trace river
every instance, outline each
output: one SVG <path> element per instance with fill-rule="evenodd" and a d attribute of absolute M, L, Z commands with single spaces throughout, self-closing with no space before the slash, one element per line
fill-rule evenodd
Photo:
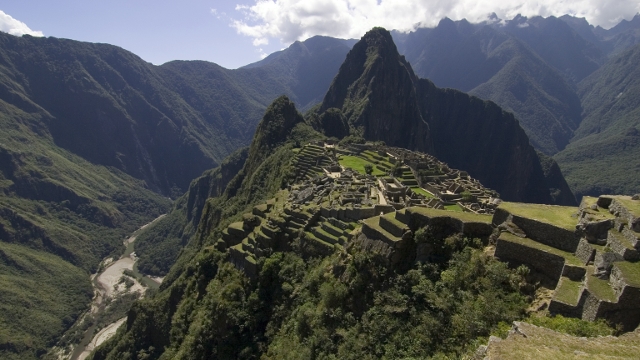
<path fill-rule="evenodd" d="M 145 276 L 138 272 L 137 265 L 137 258 L 134 252 L 134 245 L 138 232 L 166 215 L 160 216 L 137 230 L 126 240 L 122 243 L 126 248 L 123 254 L 119 259 L 115 261 L 111 258 L 103 259 L 104 268 L 100 273 L 92 275 L 91 278 L 94 289 L 94 295 L 89 312 L 96 317 L 105 310 L 104 300 L 109 297 L 113 299 L 118 296 L 133 292 L 140 292 L 143 297 L 148 288 L 156 288 L 161 284 L 162 278 L 152 278 Z M 91 325 L 84 333 L 83 339 L 74 349 L 70 357 L 61 354 L 59 358 L 63 359 L 80 360 L 84 360 L 91 352 L 96 347 L 114 335 L 119 326 L 126 322 L 126 317 L 118 320 L 101 329 L 96 333 L 96 324 Z M 133 285 L 127 288 L 124 283 L 118 284 L 126 269 L 132 271 L 136 279 L 133 281 Z"/>

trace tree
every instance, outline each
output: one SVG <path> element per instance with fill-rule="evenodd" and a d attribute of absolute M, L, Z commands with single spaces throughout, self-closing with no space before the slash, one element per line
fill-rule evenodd
<path fill-rule="evenodd" d="M 367 175 L 371 175 L 373 172 L 373 166 L 370 164 L 366 164 L 364 167 L 365 172 Z"/>

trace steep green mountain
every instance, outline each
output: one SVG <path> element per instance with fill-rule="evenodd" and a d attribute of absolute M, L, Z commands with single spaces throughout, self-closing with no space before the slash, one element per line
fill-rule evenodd
<path fill-rule="evenodd" d="M 267 105 L 277 96 L 286 93 L 298 100 L 312 104 L 323 95 L 349 47 L 345 41 L 317 37 L 294 47 L 268 62 L 244 69 L 228 70 L 211 63 L 195 61 L 177 61 L 155 66 L 118 47 L 51 38 L 16 37 L 0 32 L 0 219 L 0 275 L 3 281 L 0 350 L 2 358 L 32 358 L 40 355 L 55 342 L 85 308 L 91 297 L 89 275 L 103 258 L 121 251 L 123 237 L 168 209 L 170 201 L 165 196 L 176 197 L 189 187 L 190 182 L 206 170 L 216 166 L 233 151 L 248 144 Z M 161 222 L 163 234 L 171 234 L 171 240 L 159 244 L 157 238 L 144 234 L 136 248 L 141 254 L 140 268 L 151 273 L 165 273 L 194 229 L 184 229 L 185 222 L 200 218 L 200 213 L 177 218 L 173 213 Z M 178 202 L 176 208 L 194 204 Z M 230 167 L 231 177 L 240 169 Z"/>
<path fill-rule="evenodd" d="M 514 113 L 520 124 L 529 137 L 533 146 L 548 155 L 555 154 L 566 146 L 573 135 L 573 131 L 579 126 L 581 119 L 581 108 L 579 99 L 574 90 L 558 73 L 518 40 L 511 38 L 502 43 L 488 54 L 486 62 L 494 62 L 501 65 L 500 70 L 487 81 L 472 89 L 469 93 L 484 99 L 492 100 L 506 110 Z"/>
<path fill-rule="evenodd" d="M 0 209 L 0 322 L 0 359 L 34 359 L 43 355 L 86 308 L 93 295 L 89 277 L 103 258 L 112 255 L 119 255 L 124 237 L 146 222 L 167 211 L 170 201 L 149 190 L 143 182 L 118 170 L 96 165 L 55 145 L 46 128 L 47 118 L 38 113 L 27 113 L 2 100 L 0 104 Z"/>
<path fill-rule="evenodd" d="M 538 156 L 530 145 L 527 137 L 511 114 L 505 112 L 492 102 L 484 101 L 452 89 L 440 89 L 428 80 L 417 78 L 410 66 L 398 52 L 389 33 L 383 29 L 375 29 L 365 35 L 348 55 L 319 109 L 319 115 L 330 109 L 340 109 L 352 132 L 371 140 L 381 140 L 392 146 L 399 146 L 431 153 L 454 167 L 464 169 L 483 183 L 499 192 L 503 198 L 530 202 L 574 204 L 575 200 L 563 180 L 556 184 L 547 184 Z M 562 189 L 563 195 L 555 199 L 550 196 L 550 188 Z"/>
<path fill-rule="evenodd" d="M 640 165 L 640 45 L 636 45 L 615 57 L 579 84 L 579 92 L 584 108 L 584 119 L 567 148 L 555 156 L 567 179 L 578 196 L 600 193 L 630 194 L 640 192 L 640 183 L 636 175 Z"/>
<path fill-rule="evenodd" d="M 345 117 L 350 127 L 367 139 L 384 141 L 390 144 L 403 146 L 410 149 L 417 148 L 427 152 L 434 152 L 429 127 L 419 109 L 418 93 L 415 84 L 418 80 L 408 63 L 400 58 L 391 36 L 374 36 L 382 30 L 376 30 L 368 36 L 364 36 L 351 50 L 332 83 L 318 111 L 322 113 L 331 108 L 340 109 Z"/>
<path fill-rule="evenodd" d="M 535 51 L 518 39 L 501 28 L 483 24 L 472 25 L 464 20 L 455 22 L 449 19 L 443 19 L 438 26 L 430 31 L 418 31 L 401 36 L 394 34 L 406 49 L 405 55 L 412 64 L 418 76 L 428 78 L 438 86 L 458 89 L 488 100 L 492 100 L 507 110 L 513 112 L 535 147 L 549 155 L 554 154 L 565 147 L 580 122 L 581 107 L 574 89 L 558 70 L 547 64 Z"/>
<path fill-rule="evenodd" d="M 423 237 L 440 236 L 442 256 L 439 261 L 402 271 L 389 264 L 381 247 L 381 252 L 369 251 L 363 243 L 326 256 L 287 235 L 288 243 L 269 237 L 275 251 L 264 253 L 255 261 L 259 271 L 252 279 L 233 266 L 224 241 L 218 239 L 229 236 L 226 225 L 252 222 L 264 216 L 261 209 L 276 208 L 286 216 L 285 206 L 295 154 L 303 151 L 298 147 L 322 136 L 311 129 L 289 100 L 282 96 L 270 106 L 257 130 L 242 169 L 227 185 L 222 194 L 217 190 L 224 181 L 223 170 L 215 170 L 194 181 L 186 196 L 190 204 L 202 204 L 203 210 L 195 234 L 165 279 L 157 296 L 134 303 L 124 327 L 93 354 L 93 359 L 116 359 L 259 358 L 305 358 L 318 357 L 361 358 L 367 356 L 396 358 L 441 355 L 458 356 L 472 349 L 478 336 L 485 336 L 501 322 L 521 317 L 527 300 L 518 288 L 523 284 L 523 277 L 475 248 L 482 242 L 450 238 L 445 245 L 444 234 L 421 233 Z M 283 219 L 275 215 L 264 219 L 264 224 L 275 224 Z M 238 164 L 241 157 L 235 156 L 227 165 Z M 201 202 L 202 194 L 212 194 L 211 198 Z"/>
<path fill-rule="evenodd" d="M 579 82 L 598 68 L 606 61 L 606 55 L 599 48 L 582 37 L 565 22 L 553 16 L 545 18 L 538 16 L 530 18 L 517 16 L 513 20 L 508 20 L 503 28 L 499 23 L 492 26 L 501 28 L 506 32 L 521 40 L 534 50 L 544 61 L 558 70 L 574 83 Z"/>

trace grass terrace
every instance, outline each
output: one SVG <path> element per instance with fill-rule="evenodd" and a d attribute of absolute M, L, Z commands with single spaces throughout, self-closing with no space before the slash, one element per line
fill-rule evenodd
<path fill-rule="evenodd" d="M 427 191 L 419 187 L 411 187 L 411 190 L 416 193 L 423 196 L 428 199 L 434 198 L 436 197 Z"/>
<path fill-rule="evenodd" d="M 378 165 L 381 165 L 388 168 L 392 168 L 393 166 L 389 160 L 389 156 L 381 156 L 374 152 L 369 150 L 367 150 L 363 152 L 359 155 Z"/>
<path fill-rule="evenodd" d="M 571 265 L 578 266 L 584 266 L 583 262 L 573 254 L 535 241 L 528 238 L 523 238 L 519 237 L 507 232 L 502 232 L 500 235 L 500 239 L 540 250 L 559 256 L 564 257 L 566 262 Z"/>
<path fill-rule="evenodd" d="M 458 204 L 455 204 L 451 205 L 444 205 L 444 209 L 448 211 L 461 212 L 463 212 L 463 210 Z"/>
<path fill-rule="evenodd" d="M 628 196 L 612 196 L 612 198 L 621 203 L 624 207 L 636 217 L 640 217 L 640 201 L 630 199 L 632 198 Z"/>
<path fill-rule="evenodd" d="M 630 262 L 625 261 L 619 262 L 614 263 L 614 266 L 618 267 L 621 271 L 624 278 L 628 284 L 634 287 L 640 287 L 640 262 Z"/>
<path fill-rule="evenodd" d="M 598 207 L 596 210 L 589 208 L 593 205 L 597 204 L 598 198 L 594 197 L 584 196 L 580 205 L 583 206 L 584 211 L 590 215 L 592 220 L 600 220 L 613 219 L 616 217 L 606 209 Z"/>
<path fill-rule="evenodd" d="M 579 296 L 582 285 L 582 281 L 574 281 L 566 277 L 561 277 L 560 283 L 558 285 L 555 290 L 554 299 L 561 302 L 571 305 L 577 305 L 579 300 Z"/>
<path fill-rule="evenodd" d="M 436 209 L 432 208 L 418 207 L 411 207 L 407 209 L 411 211 L 411 212 L 423 214 L 429 217 L 436 217 L 447 216 L 451 217 L 456 218 L 464 222 L 478 222 L 482 223 L 491 224 L 492 219 L 492 215 L 485 215 L 459 211 L 453 211 Z"/>
<path fill-rule="evenodd" d="M 553 359 L 560 360 L 581 358 L 588 359 L 638 359 L 638 343 L 640 339 L 640 333 L 629 333 L 618 337 L 614 336 L 590 337 L 573 336 L 549 329 L 545 327 L 535 327 L 522 324 L 521 329 L 527 336 L 513 336 L 506 340 L 492 344 L 486 356 L 493 359 Z"/>
<path fill-rule="evenodd" d="M 593 266 L 589 266 L 587 270 L 587 289 L 594 295 L 601 300 L 605 300 L 611 302 L 616 302 L 616 296 L 614 291 L 607 280 L 600 279 L 593 275 Z"/>
<path fill-rule="evenodd" d="M 502 202 L 499 207 L 514 215 L 536 220 L 545 223 L 549 224 L 573 231 L 577 223 L 577 216 L 576 216 L 578 208 L 573 207 L 537 204 Z"/>
<path fill-rule="evenodd" d="M 356 156 L 342 155 L 339 160 L 340 165 L 344 167 L 348 167 L 362 174 L 366 174 L 365 165 L 372 165 L 373 169 L 372 175 L 377 176 L 382 176 L 386 174 L 374 166 L 375 164 Z"/>

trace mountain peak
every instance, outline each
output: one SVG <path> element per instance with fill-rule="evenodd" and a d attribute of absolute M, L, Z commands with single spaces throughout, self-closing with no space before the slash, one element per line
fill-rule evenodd
<path fill-rule="evenodd" d="M 351 132 L 372 140 L 380 140 L 392 145 L 406 144 L 406 139 L 411 138 L 407 132 L 414 123 L 422 124 L 419 130 L 422 135 L 419 142 L 422 148 L 432 150 L 429 129 L 419 111 L 415 85 L 417 78 L 408 62 L 399 54 L 391 35 L 386 29 L 376 27 L 367 32 L 348 54 L 323 101 L 319 113 L 323 113 L 332 108 L 338 109 L 343 113 Z"/>

